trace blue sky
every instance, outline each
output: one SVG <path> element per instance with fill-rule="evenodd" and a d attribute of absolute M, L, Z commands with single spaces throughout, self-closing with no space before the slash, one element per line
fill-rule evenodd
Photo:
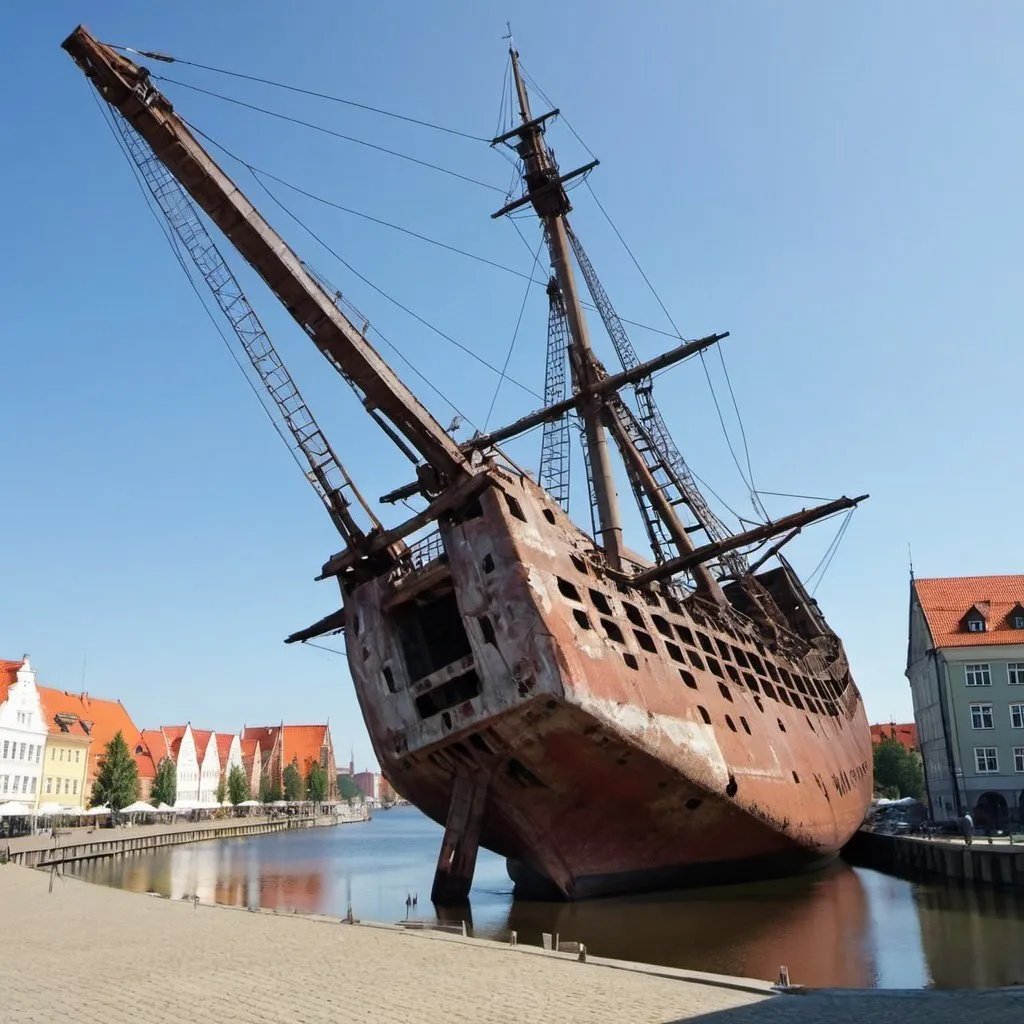
<path fill-rule="evenodd" d="M 312 582 L 338 538 L 262 413 L 170 255 L 81 77 L 58 43 L 82 20 L 101 38 L 349 98 L 488 137 L 497 125 L 508 16 L 527 68 L 602 162 L 590 180 L 687 338 L 729 329 L 724 348 L 760 490 L 826 496 L 869 491 L 816 595 L 845 641 L 872 720 L 910 716 L 905 660 L 909 543 L 919 576 L 1021 572 L 1017 443 L 1022 203 L 1022 9 L 1007 4 L 615 3 L 266 4 L 146 5 L 82 0 L 8 9 L 0 70 L 9 156 L 0 169 L 7 216 L 2 296 L 6 402 L 0 408 L 4 593 L 0 607 L 0 657 L 30 652 L 45 682 L 122 699 L 140 727 L 187 719 L 222 730 L 262 722 L 330 719 L 340 754 L 353 744 L 360 765 L 373 759 L 341 656 L 282 645 L 281 638 L 337 606 L 333 584 Z M 154 65 L 155 72 L 325 125 L 490 183 L 491 191 L 168 84 L 165 89 L 185 116 L 234 153 L 308 190 L 527 272 L 537 226 L 492 222 L 510 167 L 486 145 L 179 65 Z M 525 292 L 522 280 L 282 191 L 279 196 L 359 272 L 492 363 L 503 363 Z M 497 377 L 354 278 L 226 162 L 297 251 L 328 276 L 473 423 L 483 426 Z M 258 282 L 242 279 L 323 426 L 369 496 L 404 482 L 409 473 L 332 372 Z M 699 363 L 686 364 L 659 379 L 663 407 L 692 468 L 741 513 L 750 515 L 748 491 L 731 461 Z M 664 329 L 668 323 L 585 189 L 576 190 L 574 222 L 622 316 Z M 508 372 L 533 391 L 542 390 L 546 317 L 542 290 L 531 292 Z M 793 544 L 793 562 L 809 574 L 835 535 L 830 521 Z M 490 426 L 530 410 L 536 399 L 508 382 L 499 391 Z M 564 170 L 590 158 L 562 122 L 549 134 Z M 668 338 L 637 329 L 632 338 L 644 358 L 670 345 Z M 739 440 L 717 359 L 709 362 L 735 442 Z M 413 377 L 409 380 L 446 424 L 453 410 Z M 535 467 L 539 439 L 533 434 L 513 452 Z M 797 499 L 765 498 L 773 515 L 803 504 Z M 595 327 L 596 345 L 609 363 L 610 349 Z"/>

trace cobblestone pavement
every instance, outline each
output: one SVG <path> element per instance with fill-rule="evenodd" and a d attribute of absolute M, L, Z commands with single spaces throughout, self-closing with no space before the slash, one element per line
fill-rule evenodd
<path fill-rule="evenodd" d="M 70 879 L 55 879 L 50 893 L 48 874 L 10 865 L 0 867 L 0 917 L 5 942 L 0 960 L 0 1023 L 5 1024 L 213 1024 L 324 1024 L 336 1022 L 491 1024 L 558 1021 L 585 1024 L 698 1021 L 708 1024 L 863 1023 L 955 1024 L 1024 1019 L 1024 993 L 814 994 L 770 996 L 764 983 L 737 980 L 738 989 L 683 978 L 683 972 L 587 962 L 450 936 L 341 924 L 323 919 L 242 911 L 148 897 Z"/>

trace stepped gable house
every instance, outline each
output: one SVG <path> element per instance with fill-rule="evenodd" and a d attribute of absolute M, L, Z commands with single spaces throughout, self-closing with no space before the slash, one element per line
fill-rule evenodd
<path fill-rule="evenodd" d="M 979 825 L 1024 819 L 1024 575 L 912 579 L 907 671 L 932 816 L 941 820 L 970 810 Z"/>

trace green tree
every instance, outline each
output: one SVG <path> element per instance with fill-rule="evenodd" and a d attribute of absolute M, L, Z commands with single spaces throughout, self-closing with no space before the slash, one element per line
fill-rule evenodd
<path fill-rule="evenodd" d="M 363 793 L 356 784 L 354 779 L 350 774 L 338 773 L 337 780 L 338 791 L 340 798 L 350 802 L 354 800 L 362 802 L 365 798 Z"/>
<path fill-rule="evenodd" d="M 230 802 L 233 806 L 237 806 L 250 798 L 249 781 L 243 768 L 236 764 L 230 770 L 227 781 L 227 785 Z"/>
<path fill-rule="evenodd" d="M 219 804 L 223 804 L 227 795 L 227 782 L 224 776 L 222 775 L 215 790 L 215 799 Z"/>
<path fill-rule="evenodd" d="M 304 799 L 304 783 L 297 763 L 294 759 L 283 771 L 283 777 L 284 799 L 288 801 L 299 801 Z"/>
<path fill-rule="evenodd" d="M 318 762 L 314 762 L 310 766 L 306 781 L 308 798 L 313 802 L 321 803 L 327 799 L 327 775 L 325 770 Z"/>
<path fill-rule="evenodd" d="M 891 739 L 886 739 L 875 745 L 873 754 L 875 786 L 875 790 L 893 798 L 912 797 L 921 800 L 924 796 L 924 776 L 921 763 L 917 754 L 907 750 L 899 743 Z"/>
<path fill-rule="evenodd" d="M 171 758 L 164 756 L 158 765 L 150 796 L 151 803 L 156 806 L 162 803 L 172 807 L 176 799 L 176 767 Z"/>
<path fill-rule="evenodd" d="M 106 805 L 115 813 L 139 798 L 140 788 L 137 765 L 121 732 L 119 730 L 105 748 L 97 777 L 93 785 L 90 800 L 93 806 Z"/>
<path fill-rule="evenodd" d="M 266 774 L 261 775 L 259 800 L 264 804 L 275 802 L 283 799 L 283 794 L 279 784 L 270 780 Z"/>

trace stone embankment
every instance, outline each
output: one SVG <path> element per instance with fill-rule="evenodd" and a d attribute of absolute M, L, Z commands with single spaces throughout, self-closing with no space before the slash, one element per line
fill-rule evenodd
<path fill-rule="evenodd" d="M 1024 845 L 1003 837 L 994 839 L 990 844 L 983 835 L 967 846 L 963 839 L 953 837 L 931 838 L 892 835 L 863 829 L 856 834 L 844 850 L 844 858 L 855 864 L 906 877 L 940 877 L 968 884 L 1024 889 Z"/>
<path fill-rule="evenodd" d="M 700 1021 L 709 1024 L 849 1024 L 963 1024 L 1024 1019 L 1024 992 L 809 993 L 802 995 L 776 995 L 767 982 L 723 977 L 551 952 L 398 927 L 343 924 L 336 919 L 247 911 L 139 895 L 12 865 L 0 866 L 0 907 L 9 941 L 0 960 L 1 1024 L 127 1024 L 141 1020 L 151 1024 L 199 1024 L 363 1021 L 384 1024 L 502 1024 L 527 1021 L 606 1024 Z M 39 964 L 60 962 L 61 971 L 39 971 Z"/>

